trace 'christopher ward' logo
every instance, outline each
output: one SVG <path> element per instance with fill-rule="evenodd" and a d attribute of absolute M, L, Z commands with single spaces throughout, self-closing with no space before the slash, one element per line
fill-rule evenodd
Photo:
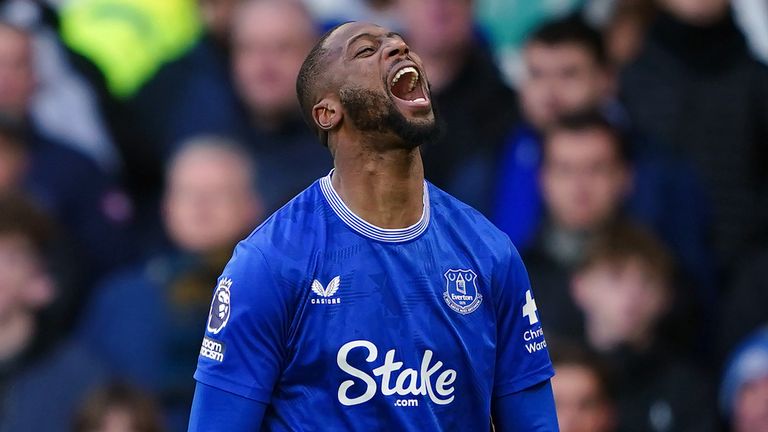
<path fill-rule="evenodd" d="M 383 396 L 397 395 L 402 396 L 428 396 L 431 401 L 438 405 L 447 405 L 454 401 L 454 389 L 453 385 L 457 377 L 457 372 L 453 369 L 443 368 L 444 362 L 437 360 L 433 363 L 433 352 L 429 349 L 424 351 L 421 363 L 418 369 L 407 368 L 402 369 L 404 362 L 395 360 L 397 350 L 393 349 L 386 352 L 382 364 L 372 370 L 373 376 L 362 370 L 351 365 L 348 359 L 349 353 L 353 350 L 362 350 L 367 353 L 364 361 L 371 363 L 377 360 L 379 351 L 376 345 L 366 340 L 356 340 L 344 344 L 339 350 L 337 356 L 337 364 L 341 370 L 357 380 L 350 379 L 343 381 L 338 388 L 338 399 L 340 403 L 346 406 L 358 405 L 367 402 L 373 398 L 379 390 Z M 395 406 L 418 406 L 418 400 L 411 399 L 401 400 L 395 401 Z M 359 396 L 350 397 L 350 393 Z M 360 389 L 364 389 L 361 395 Z"/>
<path fill-rule="evenodd" d="M 204 337 L 199 355 L 221 363 L 224 358 L 225 348 L 225 344 L 221 342 L 216 341 L 207 337 Z"/>
<path fill-rule="evenodd" d="M 539 324 L 536 328 L 526 330 L 523 334 L 524 345 L 528 353 L 532 354 L 541 350 L 546 349 L 547 345 L 541 325 L 539 323 L 539 319 L 537 313 L 537 307 L 532 295 L 531 290 L 527 290 L 525 294 L 526 301 L 522 308 L 522 314 L 523 318 L 528 320 L 530 326 L 534 326 L 535 324 Z"/>
<path fill-rule="evenodd" d="M 340 285 L 340 276 L 335 276 L 324 289 L 323 285 L 317 280 L 313 281 L 311 288 L 316 297 L 311 299 L 311 304 L 339 304 L 342 300 L 339 298 L 334 296 L 338 290 Z"/>

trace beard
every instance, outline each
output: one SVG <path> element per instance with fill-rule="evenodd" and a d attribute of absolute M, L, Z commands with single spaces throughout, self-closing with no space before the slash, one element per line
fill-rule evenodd
<path fill-rule="evenodd" d="M 393 101 L 385 95 L 370 89 L 354 88 L 345 88 L 340 90 L 340 101 L 355 127 L 362 132 L 377 133 L 383 134 L 392 133 L 401 140 L 404 148 L 412 149 L 436 140 L 440 134 L 440 128 L 436 116 L 436 110 L 432 109 L 436 118 L 431 120 L 415 121 L 408 120 L 397 108 Z"/>

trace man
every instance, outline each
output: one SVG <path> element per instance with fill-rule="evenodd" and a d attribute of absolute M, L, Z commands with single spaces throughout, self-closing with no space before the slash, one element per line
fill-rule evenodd
<path fill-rule="evenodd" d="M 245 107 L 245 118 L 239 134 L 242 140 L 255 154 L 260 163 L 259 177 L 261 194 L 264 200 L 266 209 L 271 212 L 277 209 L 306 187 L 308 183 L 328 172 L 333 165 L 326 151 L 317 145 L 314 137 L 301 118 L 301 111 L 295 97 L 295 81 L 303 60 L 319 36 L 311 15 L 298 0 L 249 0 L 239 4 L 233 21 L 232 36 L 232 61 L 234 81 L 237 92 Z"/>
<path fill-rule="evenodd" d="M 432 145 L 423 147 L 425 175 L 436 185 L 485 214 L 489 214 L 493 162 L 506 135 L 518 119 L 516 93 L 505 84 L 489 50 L 476 31 L 474 15 L 475 0 L 399 0 L 397 2 L 405 33 L 415 50 L 420 53 L 430 77 L 436 108 L 445 126 L 443 135 Z"/>
<path fill-rule="evenodd" d="M 500 431 L 558 430 L 549 380 L 553 374 L 534 299 L 521 261 L 512 244 L 478 213 L 424 181 L 419 145 L 433 137 L 437 129 L 424 65 L 397 34 L 372 24 L 348 23 L 329 31 L 315 46 L 302 66 L 296 89 L 307 120 L 334 157 L 335 170 L 306 189 L 238 245 L 216 288 L 195 378 L 198 382 L 189 430 L 489 430 L 491 419 Z"/>
<path fill-rule="evenodd" d="M 47 431 L 67 431 L 81 399 L 106 378 L 105 369 L 83 348 L 70 340 L 61 340 L 61 322 L 45 319 L 61 287 L 48 266 L 52 263 L 48 260 L 55 234 L 49 218 L 21 195 L 0 194 L 0 399 L 3 403 L 0 418 L 0 430 Z"/>
<path fill-rule="evenodd" d="M 32 114 L 35 95 L 38 90 L 34 73 L 32 36 L 25 30 L 0 22 L 0 147 L 16 146 L 14 161 L 2 163 L 16 166 L 16 187 L 25 191 L 59 223 L 76 241 L 76 248 L 90 264 L 87 270 L 89 282 L 99 277 L 122 261 L 132 256 L 132 245 L 126 234 L 131 217 L 130 204 L 125 196 L 92 159 L 73 149 L 72 146 L 45 133 L 40 125 L 35 122 Z"/>
<path fill-rule="evenodd" d="M 537 179 L 542 162 L 542 141 L 547 132 L 561 117 L 587 111 L 599 111 L 628 141 L 627 163 L 635 173 L 633 185 L 626 195 L 628 213 L 655 229 L 680 258 L 686 272 L 702 286 L 704 302 L 712 303 L 714 288 L 708 234 L 707 203 L 691 170 L 683 163 L 657 151 L 653 142 L 633 128 L 615 97 L 616 82 L 599 32 L 577 18 L 569 17 L 544 24 L 531 35 L 524 49 L 526 76 L 521 86 L 521 107 L 525 118 L 507 139 L 497 165 L 493 220 L 522 251 L 533 241 L 545 209 Z"/>
<path fill-rule="evenodd" d="M 732 15 L 729 0 L 690 1 L 686 0 L 658 0 L 661 12 L 651 26 L 639 57 L 622 72 L 621 92 L 628 111 L 639 127 L 661 139 L 667 150 L 689 159 L 705 183 L 713 204 L 713 242 L 720 262 L 729 271 L 767 235 L 768 219 L 768 132 L 768 70 L 753 57 Z"/>
<path fill-rule="evenodd" d="M 566 116 L 551 128 L 543 142 L 543 160 L 539 179 L 545 210 L 545 215 L 532 244 L 524 253 L 532 284 L 537 288 L 543 316 L 546 320 L 549 331 L 564 336 L 577 336 L 580 332 L 580 314 L 568 294 L 568 282 L 572 272 L 582 258 L 588 242 L 602 230 L 625 217 L 623 205 L 633 182 L 633 172 L 628 160 L 628 152 L 625 142 L 612 126 L 599 116 L 588 113 Z"/>
<path fill-rule="evenodd" d="M 95 292 L 93 300 L 83 315 L 81 337 L 121 377 L 137 383 L 155 392 L 165 409 L 166 418 L 177 430 L 186 426 L 194 388 L 189 379 L 195 363 L 191 359 L 199 348 L 200 332 L 199 321 L 207 314 L 211 286 L 225 263 L 234 244 L 261 220 L 261 204 L 256 190 L 255 171 L 247 152 L 229 141 L 214 137 L 198 137 L 188 141 L 172 159 L 167 172 L 163 214 L 167 233 L 174 247 L 152 257 L 140 266 L 133 266 L 111 275 Z"/>

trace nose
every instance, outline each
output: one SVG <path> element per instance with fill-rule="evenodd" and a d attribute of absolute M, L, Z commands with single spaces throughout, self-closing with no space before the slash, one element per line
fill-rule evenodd
<path fill-rule="evenodd" d="M 404 56 L 408 55 L 410 51 L 408 45 L 403 41 L 398 39 L 394 39 L 388 44 L 386 52 L 388 58 L 399 56 Z"/>

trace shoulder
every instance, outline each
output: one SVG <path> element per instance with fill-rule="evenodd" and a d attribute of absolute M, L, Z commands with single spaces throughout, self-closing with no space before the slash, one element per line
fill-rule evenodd
<path fill-rule="evenodd" d="M 280 253 L 290 254 L 297 251 L 308 251 L 308 246 L 317 243 L 313 240 L 320 235 L 326 219 L 322 194 L 320 190 L 319 181 L 315 182 L 271 215 L 262 223 L 244 240 L 239 244 L 252 248 L 256 248 L 265 254 Z"/>
<path fill-rule="evenodd" d="M 475 250 L 481 249 L 490 252 L 495 260 L 505 263 L 516 260 L 520 260 L 519 254 L 508 236 L 491 222 L 480 212 L 435 186 L 429 183 L 432 219 L 439 226 L 441 231 L 445 230 L 455 234 Z"/>
<path fill-rule="evenodd" d="M 264 270 L 279 279 L 293 279 L 296 274 L 305 274 L 326 239 L 326 209 L 318 183 L 315 182 L 270 216 L 247 237 L 238 244 L 228 266 L 228 270 L 241 273 L 246 270 L 243 266 Z"/>

